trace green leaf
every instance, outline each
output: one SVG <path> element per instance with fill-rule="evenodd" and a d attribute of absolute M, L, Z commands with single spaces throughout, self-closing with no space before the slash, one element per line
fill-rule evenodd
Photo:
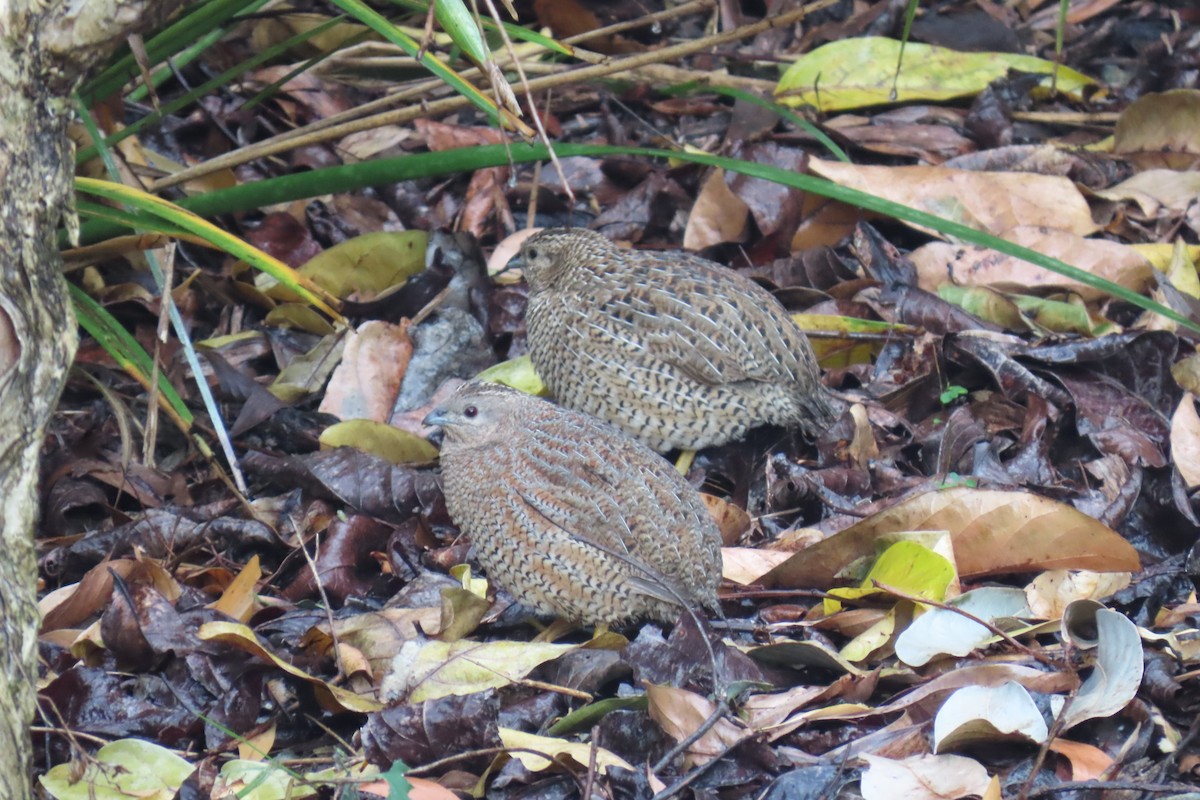
<path fill-rule="evenodd" d="M 939 396 L 939 400 L 943 405 L 947 405 L 959 398 L 968 394 L 968 390 L 965 387 L 957 385 L 950 385 Z"/>
<path fill-rule="evenodd" d="M 194 769 L 190 763 L 160 745 L 138 739 L 121 739 L 105 745 L 87 762 L 82 779 L 76 780 L 72 774 L 75 765 L 67 763 L 57 765 L 38 778 L 44 790 L 58 800 L 170 800 Z"/>
<path fill-rule="evenodd" d="M 973 96 L 1012 70 L 1049 76 L 1057 71 L 1057 89 L 1075 99 L 1081 99 L 1081 89 L 1095 84 L 1094 80 L 1078 72 L 1032 56 L 994 52 L 969 53 L 913 42 L 905 44 L 886 37 L 854 37 L 831 42 L 803 55 L 783 73 L 776 90 L 777 99 L 788 106 L 810 105 L 825 113 L 883 104 L 920 100 L 941 101 Z M 904 59 L 897 76 L 896 69 L 903 47 Z"/>
<path fill-rule="evenodd" d="M 412 788 L 412 784 L 405 776 L 410 768 L 402 761 L 396 760 L 391 766 L 381 777 L 387 784 L 389 788 L 388 800 L 408 800 L 409 794 Z"/>
<path fill-rule="evenodd" d="M 528 355 L 523 355 L 495 365 L 486 369 L 477 375 L 476 379 L 508 386 L 531 395 L 544 396 L 549 393 L 541 378 L 537 374 Z"/>

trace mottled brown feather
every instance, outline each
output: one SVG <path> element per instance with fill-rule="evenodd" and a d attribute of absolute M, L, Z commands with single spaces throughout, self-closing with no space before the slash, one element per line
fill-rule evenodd
<path fill-rule="evenodd" d="M 716 590 L 721 574 L 720 535 L 697 492 L 661 457 L 617 429 L 591 417 L 498 385 L 470 382 L 428 416 L 427 422 L 445 429 L 441 460 L 446 503 L 453 519 L 472 540 L 477 558 L 491 579 L 534 609 L 584 623 L 614 623 L 637 618 L 676 621 L 684 604 L 716 611 Z"/>
<path fill-rule="evenodd" d="M 834 414 L 807 337 L 771 293 L 732 270 L 689 254 L 622 250 L 597 233 L 582 228 L 546 229 L 527 239 L 522 248 L 525 275 L 531 287 L 527 317 L 530 353 L 535 367 L 559 403 L 599 417 L 621 427 L 657 450 L 696 449 L 730 441 L 765 423 L 799 428 L 811 437 L 831 425 Z"/>

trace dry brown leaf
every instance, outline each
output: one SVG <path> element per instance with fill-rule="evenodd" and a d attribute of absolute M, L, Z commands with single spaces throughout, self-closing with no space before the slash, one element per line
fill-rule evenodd
<path fill-rule="evenodd" d="M 1125 539 L 1100 522 L 1067 505 L 1029 493 L 980 490 L 958 487 L 917 495 L 857 523 L 795 555 L 760 579 L 764 585 L 790 588 L 835 586 L 841 571 L 859 559 L 873 555 L 879 537 L 904 531 L 947 530 L 950 534 L 960 578 L 1051 569 L 1086 569 L 1096 571 L 1136 571 L 1141 568 L 1136 551 Z"/>
<path fill-rule="evenodd" d="M 1170 438 L 1172 460 L 1179 471 L 1185 483 L 1189 488 L 1200 485 L 1200 415 L 1197 414 L 1194 394 L 1185 393 L 1172 418 Z"/>
<path fill-rule="evenodd" d="M 1098 290 L 1051 271 L 983 247 L 934 242 L 920 247 L 909 255 L 917 269 L 920 287 L 932 292 L 948 281 L 964 285 L 990 286 L 998 289 L 1026 293 L 1033 289 L 1048 287 L 1063 287 L 1074 291 L 1087 301 L 1103 296 Z M 1151 263 L 1133 248 L 1115 242 L 1084 238 L 1068 232 L 1037 227 L 1021 227 L 1003 233 L 1004 239 L 1059 259 L 1071 265 L 1139 293 L 1144 291 L 1152 277 Z"/>
<path fill-rule="evenodd" d="M 1129 105 L 1118 120 L 1113 136 L 1113 152 L 1125 155 L 1143 168 L 1162 167 L 1181 170 L 1190 168 L 1200 157 L 1200 91 L 1192 89 L 1181 89 L 1160 93 L 1147 93 Z"/>
<path fill-rule="evenodd" d="M 740 242 L 744 240 L 749 212 L 748 206 L 730 190 L 725 181 L 724 170 L 717 167 L 707 178 L 691 210 L 684 234 L 683 247 L 689 250 L 699 250 L 705 247 L 726 242 Z"/>
<path fill-rule="evenodd" d="M 720 531 L 723 543 L 728 546 L 735 545 L 749 529 L 751 525 L 751 518 L 745 510 L 734 504 L 710 494 L 702 493 L 701 498 L 709 513 L 717 524 Z"/>
<path fill-rule="evenodd" d="M 648 684 L 646 688 L 649 705 L 648 710 L 650 715 L 666 733 L 677 741 L 682 741 L 698 729 L 716 709 L 715 704 L 706 698 L 692 692 L 668 686 Z M 723 754 L 728 747 L 750 736 L 748 731 L 736 725 L 727 718 L 723 718 L 686 750 L 685 764 L 689 767 L 706 763 Z"/>
<path fill-rule="evenodd" d="M 341 362 L 334 371 L 319 410 L 336 416 L 340 419 L 368 419 L 383 423 L 389 419 L 413 349 L 407 333 L 407 326 L 373 320 L 365 323 L 348 337 Z"/>
<path fill-rule="evenodd" d="M 925 166 L 888 167 L 854 165 L 813 158 L 809 161 L 811 171 L 836 183 L 962 223 L 976 229 L 999 235 L 1023 225 L 1034 225 L 1071 232 L 1083 236 L 1098 230 L 1085 199 L 1073 182 L 1062 177 L 1022 173 L 978 172 L 943 167 Z"/>
<path fill-rule="evenodd" d="M 120 559 L 112 561 L 104 560 L 88 571 L 78 583 L 63 587 L 43 597 L 39 603 L 39 611 L 42 617 L 41 632 L 48 632 L 63 628 L 73 628 L 101 611 L 111 598 L 114 574 L 126 580 L 136 564 L 132 559 Z"/>

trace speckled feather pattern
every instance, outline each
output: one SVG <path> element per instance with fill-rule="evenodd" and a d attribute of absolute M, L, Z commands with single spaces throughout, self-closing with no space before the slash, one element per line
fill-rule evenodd
<path fill-rule="evenodd" d="M 660 452 L 675 448 L 697 449 L 738 439 L 751 429 L 766 424 L 800 428 L 809 436 L 822 432 L 834 419 L 810 343 L 779 302 L 765 289 L 730 269 L 686 253 L 621 250 L 601 235 L 585 229 L 548 229 L 528 238 L 521 250 L 530 291 L 527 319 L 530 353 L 535 367 L 559 403 L 615 423 Z"/>
<path fill-rule="evenodd" d="M 504 387 L 474 382 L 465 385 L 429 418 L 446 430 L 440 459 L 449 514 L 472 541 L 477 559 L 492 580 L 535 610 L 590 624 L 614 623 L 642 617 L 673 623 L 681 613 L 680 599 L 692 607 L 715 610 L 721 572 L 720 535 L 697 492 L 661 457 L 616 429 L 596 419 Z"/>

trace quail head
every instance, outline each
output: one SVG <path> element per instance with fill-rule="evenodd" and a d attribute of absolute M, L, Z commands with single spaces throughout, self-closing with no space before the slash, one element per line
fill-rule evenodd
<path fill-rule="evenodd" d="M 624 251 L 596 232 L 580 228 L 554 228 L 541 231 L 524 241 L 520 255 L 530 289 L 527 323 L 530 354 L 536 370 L 559 403 L 599 417 L 622 428 L 656 450 L 697 449 L 738 439 L 751 429 L 768 423 L 798 429 L 813 437 L 831 424 L 835 416 L 808 339 L 771 293 L 744 276 L 715 263 L 682 252 Z"/>
<path fill-rule="evenodd" d="M 493 581 L 533 609 L 586 624 L 611 624 L 639 618 L 675 622 L 685 606 L 718 610 L 716 591 L 721 575 L 720 534 L 699 495 L 664 459 L 617 429 L 594 418 L 502 386 L 474 381 L 466 384 L 424 420 L 445 430 L 440 457 L 445 495 L 450 516 L 471 539 L 478 560 Z"/>

